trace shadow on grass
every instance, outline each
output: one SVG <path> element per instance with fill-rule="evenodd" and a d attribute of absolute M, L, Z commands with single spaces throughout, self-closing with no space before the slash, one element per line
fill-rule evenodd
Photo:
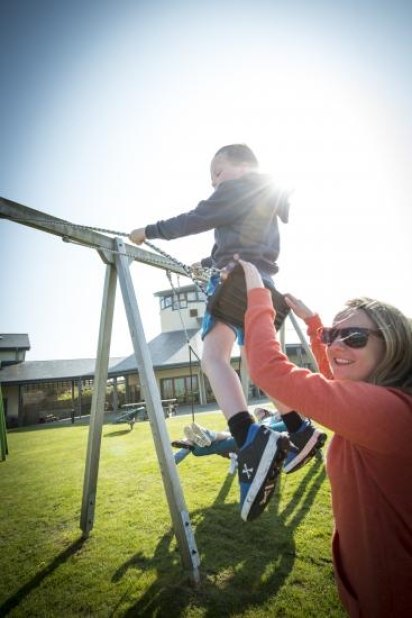
<path fill-rule="evenodd" d="M 324 466 L 320 460 L 314 460 L 301 480 L 288 504 L 281 511 L 279 485 L 269 507 L 259 519 L 246 525 L 240 520 L 238 505 L 224 503 L 235 477 L 227 475 L 212 507 L 190 513 L 201 558 L 201 585 L 197 588 L 192 587 L 179 570 L 180 556 L 175 547 L 173 530 L 168 531 L 161 539 L 152 558 L 147 558 L 141 552 L 135 555 L 114 573 L 112 581 L 119 581 L 131 568 L 143 573 L 146 569 L 156 569 L 157 578 L 144 593 L 139 600 L 122 615 L 127 616 L 149 617 L 154 615 L 176 617 L 183 616 L 189 607 L 209 618 L 230 616 L 264 604 L 277 593 L 292 570 L 295 559 L 294 531 L 311 507 L 325 478 Z M 171 584 L 172 572 L 176 573 L 176 582 Z"/>
<path fill-rule="evenodd" d="M 104 432 L 103 437 L 114 437 L 123 435 L 128 434 L 133 430 L 129 428 L 125 429 L 117 430 L 107 433 L 105 433 Z"/>
<path fill-rule="evenodd" d="M 71 428 L 79 426 L 88 426 L 90 423 L 89 416 L 85 416 L 83 417 L 76 417 L 75 421 L 76 422 L 72 423 L 71 419 L 61 419 L 60 421 L 47 423 L 42 423 L 30 425 L 19 427 L 8 428 L 7 432 L 11 434 L 16 434 L 20 433 L 33 432 L 55 429 L 64 429 Z M 112 423 L 110 421 L 106 421 L 105 419 L 104 424 Z"/>
<path fill-rule="evenodd" d="M 81 537 L 58 555 L 43 569 L 36 574 L 33 578 L 24 585 L 12 596 L 3 603 L 0 607 L 0 617 L 6 616 L 9 612 L 15 608 L 35 589 L 41 585 L 44 580 L 48 577 L 58 568 L 81 549 L 86 540 L 85 538 Z"/>

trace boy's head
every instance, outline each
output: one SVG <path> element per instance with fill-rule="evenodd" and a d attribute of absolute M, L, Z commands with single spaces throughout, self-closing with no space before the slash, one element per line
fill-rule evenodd
<path fill-rule="evenodd" d="M 258 161 L 252 150 L 244 144 L 233 144 L 222 147 L 218 150 L 214 156 L 211 163 L 211 178 L 213 188 L 217 188 L 223 181 L 239 178 L 243 175 L 252 171 L 258 167 Z"/>

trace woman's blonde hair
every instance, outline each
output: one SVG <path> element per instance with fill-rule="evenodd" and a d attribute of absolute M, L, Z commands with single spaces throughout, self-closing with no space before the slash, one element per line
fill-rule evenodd
<path fill-rule="evenodd" d="M 350 300 L 345 304 L 345 308 L 336 316 L 335 320 L 346 316 L 353 310 L 363 310 L 375 324 L 382 335 L 385 347 L 385 354 L 375 370 L 369 381 L 381 386 L 396 387 L 408 392 L 412 393 L 412 325 L 406 316 L 395 307 L 386 303 L 364 297 Z"/>

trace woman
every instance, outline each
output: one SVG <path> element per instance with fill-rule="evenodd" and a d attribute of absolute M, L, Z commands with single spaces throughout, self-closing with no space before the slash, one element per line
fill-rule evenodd
<path fill-rule="evenodd" d="M 412 616 L 412 331 L 407 318 L 393 306 L 368 299 L 356 299 L 348 302 L 345 307 L 335 318 L 332 328 L 320 328 L 320 338 L 323 345 L 319 353 L 327 355 L 332 379 L 295 366 L 285 357 L 275 336 L 273 308 L 269 296 L 255 267 L 248 262 L 240 261 L 245 272 L 248 295 L 248 308 L 246 316 L 246 351 L 251 378 L 266 393 L 321 424 L 334 432 L 327 455 L 327 470 L 331 485 L 333 514 L 335 526 L 332 547 L 335 571 L 340 597 L 350 616 L 373 618 L 404 618 Z"/>

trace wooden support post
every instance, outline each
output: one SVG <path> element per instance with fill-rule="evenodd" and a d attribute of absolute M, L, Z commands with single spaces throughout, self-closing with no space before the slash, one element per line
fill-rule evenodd
<path fill-rule="evenodd" d="M 319 368 L 315 358 L 309 345 L 300 327 L 296 318 L 292 312 L 290 312 L 289 317 L 296 332 L 307 355 L 310 360 L 312 367 L 314 371 L 319 371 Z"/>
<path fill-rule="evenodd" d="M 107 265 L 106 270 L 98 344 L 94 387 L 92 400 L 84 481 L 80 525 L 84 537 L 87 537 L 93 526 L 97 486 L 104 408 L 108 370 L 111 334 L 113 319 L 117 279 L 115 265 Z"/>
<path fill-rule="evenodd" d="M 283 353 L 285 354 L 286 353 L 285 334 L 285 329 L 286 331 L 285 325 L 287 318 L 288 317 L 286 317 L 281 326 L 279 332 L 279 339 Z"/>
<path fill-rule="evenodd" d="M 109 353 L 117 277 L 112 257 L 115 246 L 122 255 L 116 257 L 116 266 L 119 277 L 142 386 L 144 390 L 157 454 L 159 460 L 175 533 L 184 565 L 195 584 L 200 581 L 199 570 L 200 560 L 178 476 L 166 428 L 165 419 L 149 353 L 142 326 L 128 266 L 128 258 L 165 270 L 183 275 L 187 274 L 183 266 L 166 257 L 146 251 L 135 246 L 127 245 L 127 258 L 125 244 L 118 239 L 111 238 L 94 230 L 85 228 L 0 197 L 0 216 L 24 225 L 61 237 L 67 242 L 76 242 L 97 250 L 107 267 L 102 306 L 95 376 L 95 385 L 92 401 L 80 523 L 84 536 L 88 535 L 93 525 L 105 398 L 109 358 Z M 19 420 L 22 421 L 22 403 L 20 392 L 19 401 Z M 81 380 L 79 379 L 79 403 L 81 416 Z"/>
<path fill-rule="evenodd" d="M 126 254 L 126 248 L 124 242 L 116 237 L 115 242 L 119 253 L 115 255 L 117 271 L 139 373 L 139 378 L 145 394 L 145 399 L 156 451 L 159 463 L 174 530 L 182 558 L 183 566 L 195 584 L 199 584 L 200 578 L 199 568 L 200 559 L 190 521 L 171 448 L 161 400 L 156 381 L 152 363 L 139 311 L 129 268 L 129 259 Z"/>
<path fill-rule="evenodd" d="M 249 382 L 250 384 L 246 355 L 244 346 L 240 346 L 240 379 L 242 387 L 243 392 L 247 403 L 248 402 L 249 396 Z"/>

